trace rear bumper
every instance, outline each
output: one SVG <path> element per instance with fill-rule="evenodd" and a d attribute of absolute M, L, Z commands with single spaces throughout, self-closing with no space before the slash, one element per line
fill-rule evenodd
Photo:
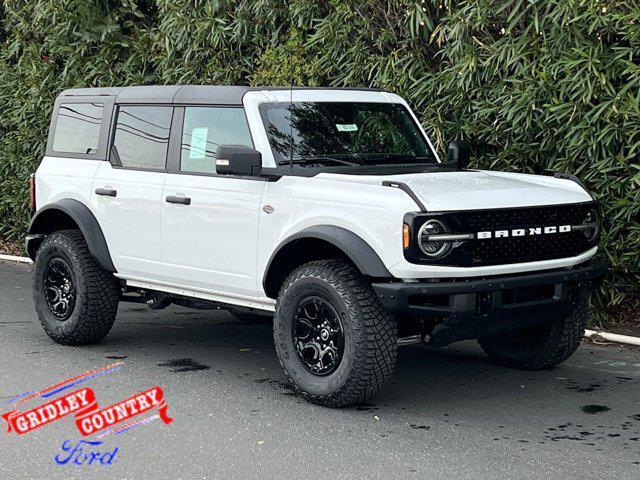
<path fill-rule="evenodd" d="M 590 263 L 576 268 L 481 279 L 440 282 L 410 282 L 374 283 L 373 288 L 386 310 L 394 314 L 424 318 L 433 317 L 441 319 L 432 332 L 432 343 L 444 344 L 468 338 L 480 338 L 524 329 L 569 315 L 580 303 L 584 301 L 606 273 L 607 265 L 599 263 Z"/>

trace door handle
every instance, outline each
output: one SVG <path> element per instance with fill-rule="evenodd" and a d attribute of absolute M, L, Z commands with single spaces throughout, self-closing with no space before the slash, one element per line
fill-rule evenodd
<path fill-rule="evenodd" d="M 166 202 L 171 203 L 177 204 L 190 205 L 191 202 L 191 198 L 186 197 L 176 196 L 171 195 L 166 197 Z"/>
<path fill-rule="evenodd" d="M 101 188 L 97 188 L 95 191 L 96 194 L 99 195 L 105 196 L 116 197 L 118 192 L 114 189 Z"/>

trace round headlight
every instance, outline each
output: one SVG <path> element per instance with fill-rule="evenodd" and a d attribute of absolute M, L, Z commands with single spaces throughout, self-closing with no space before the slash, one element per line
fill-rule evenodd
<path fill-rule="evenodd" d="M 599 232 L 599 228 L 597 215 L 594 209 L 588 211 L 583 221 L 581 226 L 582 231 L 589 241 L 593 241 L 597 236 Z"/>
<path fill-rule="evenodd" d="M 419 230 L 418 235 L 418 243 L 420 248 L 425 255 L 431 258 L 441 258 L 449 254 L 452 248 L 452 243 L 450 242 L 430 239 L 431 236 L 445 234 L 449 232 L 449 230 L 444 223 L 438 220 L 432 219 L 424 223 Z"/>

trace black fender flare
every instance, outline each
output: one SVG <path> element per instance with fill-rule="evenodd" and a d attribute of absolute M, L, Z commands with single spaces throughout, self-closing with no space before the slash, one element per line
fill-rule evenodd
<path fill-rule="evenodd" d="M 591 199 L 595 201 L 595 197 L 591 193 L 583 182 L 575 175 L 567 173 L 559 172 L 555 172 L 553 176 L 555 178 L 572 181 L 578 184 L 591 198 Z"/>
<path fill-rule="evenodd" d="M 376 278 L 388 278 L 392 276 L 374 249 L 358 235 L 347 229 L 331 225 L 319 225 L 306 228 L 288 237 L 278 245 L 272 254 L 268 262 L 263 275 L 263 287 L 267 292 L 267 285 L 270 271 L 274 261 L 282 250 L 296 240 L 307 239 L 316 239 L 326 241 L 342 251 L 350 259 L 363 275 Z"/>
<path fill-rule="evenodd" d="M 48 219 L 49 215 L 54 211 L 59 211 L 65 214 L 73 220 L 80 230 L 84 237 L 91 254 L 99 265 L 104 269 L 111 272 L 116 272 L 104 235 L 98 221 L 88 207 L 79 201 L 74 199 L 62 199 L 45 206 L 36 212 L 28 227 L 27 248 L 30 257 L 35 258 L 35 250 L 38 248 L 29 248 L 29 239 L 41 237 L 42 234 L 49 234 L 56 230 L 56 225 L 51 225 Z"/>

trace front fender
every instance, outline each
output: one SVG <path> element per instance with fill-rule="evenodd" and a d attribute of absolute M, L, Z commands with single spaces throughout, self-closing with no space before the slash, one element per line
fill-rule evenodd
<path fill-rule="evenodd" d="M 291 243 L 301 239 L 316 239 L 326 241 L 342 251 L 355 265 L 364 275 L 377 278 L 387 278 L 392 276 L 380 258 L 372 247 L 364 240 L 356 234 L 344 228 L 331 225 L 316 225 L 304 229 L 288 237 L 279 244 L 272 254 L 267 264 L 263 278 L 263 287 L 268 281 L 268 276 L 274 261 L 278 258 L 278 254 Z"/>

